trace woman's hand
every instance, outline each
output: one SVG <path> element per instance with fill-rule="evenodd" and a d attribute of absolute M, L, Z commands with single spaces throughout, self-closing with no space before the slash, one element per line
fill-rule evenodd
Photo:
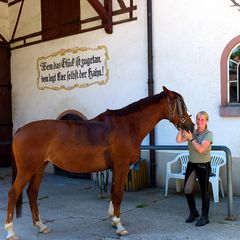
<path fill-rule="evenodd" d="M 193 146 L 199 153 L 203 153 L 208 147 L 211 143 L 210 141 L 204 140 L 201 142 L 201 144 L 196 141 L 198 140 L 194 139 L 193 138 L 192 133 L 190 131 L 186 131 L 184 130 L 183 129 L 182 134 L 186 140 L 191 141 Z"/>
<path fill-rule="evenodd" d="M 186 140 L 190 140 L 194 137 L 192 137 L 192 133 L 190 131 L 182 130 L 182 134 L 184 138 L 185 136 Z"/>

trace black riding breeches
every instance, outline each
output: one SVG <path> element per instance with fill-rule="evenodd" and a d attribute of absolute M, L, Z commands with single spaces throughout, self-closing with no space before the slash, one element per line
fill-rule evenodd
<path fill-rule="evenodd" d="M 188 179 L 194 170 L 195 172 L 199 182 L 201 193 L 202 196 L 205 196 L 208 192 L 209 178 L 211 171 L 211 166 L 210 162 L 204 163 L 196 163 L 188 162 L 185 178 L 185 184 L 183 185 L 186 185 Z"/>

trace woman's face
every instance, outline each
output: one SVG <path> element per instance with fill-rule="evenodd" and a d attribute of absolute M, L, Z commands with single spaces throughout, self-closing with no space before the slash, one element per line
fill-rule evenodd
<path fill-rule="evenodd" d="M 206 128 L 207 122 L 205 115 L 198 114 L 196 118 L 196 122 L 198 129 L 203 130 Z"/>

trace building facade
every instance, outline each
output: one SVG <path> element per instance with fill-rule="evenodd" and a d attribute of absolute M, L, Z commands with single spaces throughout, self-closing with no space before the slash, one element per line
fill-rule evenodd
<path fill-rule="evenodd" d="M 121 108 L 148 95 L 148 61 L 147 20 L 147 0 L 95 1 L 80 0 L 62 1 L 31 0 L 9 1 L 1 0 L 0 5 L 0 34 L 2 42 L 9 44 L 11 56 L 10 61 L 10 67 L 12 91 L 12 111 L 13 133 L 21 126 L 32 121 L 42 119 L 57 119 L 64 113 L 76 113 L 89 120 L 107 109 L 116 109 Z M 239 30 L 236 23 L 240 21 L 240 2 L 228 0 L 197 1 L 193 0 L 175 1 L 152 0 L 153 56 L 153 67 L 154 93 L 162 92 L 162 85 L 178 92 L 183 96 L 189 110 L 194 117 L 199 110 L 206 110 L 210 117 L 208 128 L 214 132 L 214 145 L 225 145 L 231 150 L 233 158 L 233 194 L 240 194 L 240 184 L 238 176 L 240 153 L 240 130 L 239 126 L 240 108 L 238 81 L 239 72 L 237 59 L 231 58 L 231 54 L 236 53 L 240 43 Z M 177 131 L 173 125 L 167 121 L 161 121 L 156 127 L 156 135 L 155 144 L 160 145 L 175 145 L 175 139 Z M 177 153 L 169 151 L 157 152 L 157 186 L 164 186 L 166 163 Z M 223 181 L 226 190 L 226 171 L 223 169 Z M 230 69 L 229 62 L 234 62 L 235 70 Z M 148 154 L 143 151 L 143 157 L 148 158 Z M 148 137 L 143 142 L 148 145 Z"/>

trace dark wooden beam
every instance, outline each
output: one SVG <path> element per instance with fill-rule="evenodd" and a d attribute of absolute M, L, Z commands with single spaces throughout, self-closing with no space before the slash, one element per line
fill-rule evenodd
<path fill-rule="evenodd" d="M 0 40 L 1 38 L 3 42 L 8 42 L 3 36 L 0 32 Z"/>
<path fill-rule="evenodd" d="M 106 10 L 109 14 L 110 15 L 110 19 L 107 21 L 105 22 L 104 20 L 103 23 L 104 27 L 106 32 L 110 34 L 113 33 L 113 29 L 112 16 L 113 15 L 112 8 L 112 0 L 104 0 L 104 6 Z"/>
<path fill-rule="evenodd" d="M 99 1 L 100 0 L 88 0 L 88 1 L 94 9 L 99 15 L 102 19 L 103 20 L 108 21 L 110 20 L 110 16 L 106 9 L 104 7 Z"/>
<path fill-rule="evenodd" d="M 108 33 L 112 33 L 112 0 L 104 0 L 104 6 L 98 1 L 100 0 L 88 0 L 88 1 L 97 13 L 98 13 L 102 20 L 104 24 L 105 30 Z"/>
<path fill-rule="evenodd" d="M 11 2 L 7 5 L 11 6 L 17 4 L 18 2 L 22 2 L 22 0 L 16 0 Z"/>
<path fill-rule="evenodd" d="M 14 29 L 11 40 L 13 40 L 16 32 L 19 21 L 21 14 L 24 2 L 24 0 L 22 0 L 18 2 L 21 2 L 21 4 L 18 14 L 17 21 L 16 21 Z"/>
<path fill-rule="evenodd" d="M 123 0 L 118 0 L 118 3 L 121 9 L 126 9 L 126 6 Z"/>

